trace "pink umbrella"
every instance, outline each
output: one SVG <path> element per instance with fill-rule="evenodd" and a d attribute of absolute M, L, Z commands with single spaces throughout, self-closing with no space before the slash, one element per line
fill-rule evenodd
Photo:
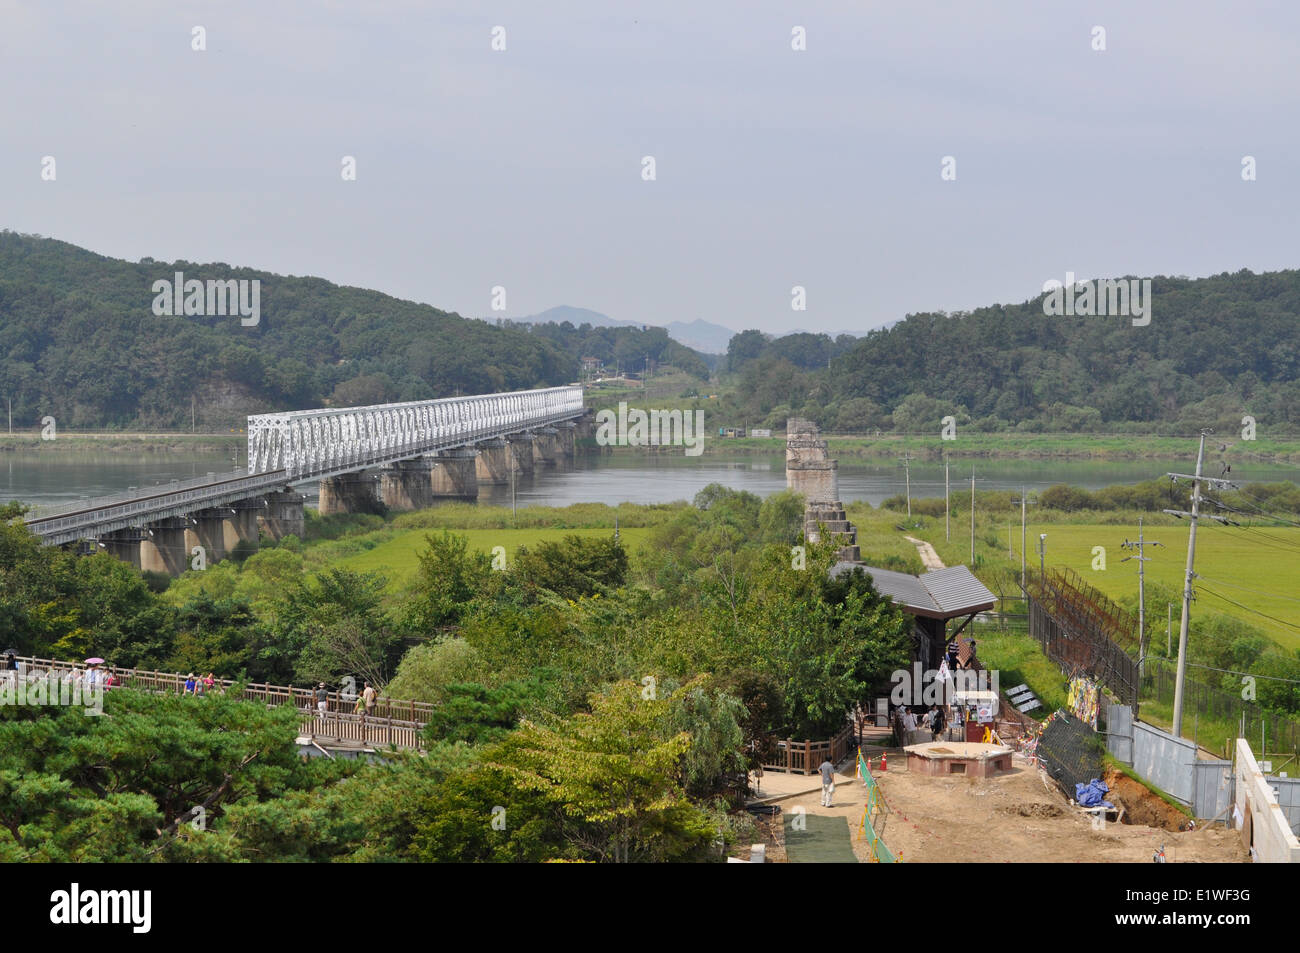
<path fill-rule="evenodd" d="M 106 661 L 102 658 L 98 657 L 93 657 L 85 659 L 85 664 L 90 665 L 95 665 L 102 664 Z"/>

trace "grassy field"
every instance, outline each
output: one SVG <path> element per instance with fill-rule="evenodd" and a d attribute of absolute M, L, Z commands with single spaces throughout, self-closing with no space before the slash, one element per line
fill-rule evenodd
<path fill-rule="evenodd" d="M 1193 613 L 1216 613 L 1242 620 L 1288 650 L 1300 649 L 1300 592 L 1295 583 L 1300 574 L 1300 527 L 1227 527 L 1205 520 L 1198 530 L 1195 570 L 1200 578 Z M 1101 523 L 1098 515 L 1062 514 L 1029 522 L 1026 533 L 1028 569 L 1038 571 L 1038 535 L 1046 532 L 1046 567 L 1072 569 L 1109 598 L 1136 609 L 1138 587 L 1137 560 L 1121 561 L 1132 552 L 1123 548 L 1124 541 L 1137 539 L 1137 514 L 1107 514 Z M 953 517 L 951 541 L 945 540 L 944 518 L 916 516 L 909 522 L 903 514 L 856 504 L 849 506 L 849 516 L 858 526 L 863 559 L 888 568 L 901 568 L 883 560 L 907 558 L 911 546 L 904 534 L 929 541 L 946 565 L 971 564 L 968 516 Z M 1167 615 L 1165 602 L 1158 599 L 1155 586 L 1181 593 L 1186 560 L 1188 523 L 1164 515 L 1147 518 L 1144 537 L 1162 544 L 1146 548 L 1147 609 L 1150 629 L 1159 634 Z M 974 569 L 991 588 L 1016 591 L 1011 581 L 1019 576 L 1021 536 L 1017 512 L 977 517 Z M 1094 547 L 1105 548 L 1105 569 L 1094 568 Z M 1173 626 L 1176 634 L 1181 607 L 1176 601 Z M 1002 588 L 992 582 L 996 577 L 1008 581 Z"/>
<path fill-rule="evenodd" d="M 1195 566 L 1198 577 L 1195 610 L 1219 612 L 1247 621 L 1286 648 L 1300 648 L 1300 592 L 1295 583 L 1300 574 L 1300 528 L 1243 529 L 1202 523 L 1198 530 Z M 1137 595 L 1137 559 L 1120 562 L 1130 552 L 1121 547 L 1124 539 L 1136 540 L 1138 526 L 1031 524 L 1028 531 L 1030 564 L 1036 566 L 1038 533 L 1046 533 L 1046 566 L 1074 569 L 1089 583 L 1117 602 Z M 1160 584 L 1180 593 L 1184 576 L 1189 527 L 1180 525 L 1149 528 L 1144 534 L 1147 540 L 1159 540 L 1161 547 L 1147 547 L 1146 582 Z M 1166 604 L 1147 605 L 1151 619 L 1167 618 Z M 1105 549 L 1105 569 L 1093 569 L 1095 546 Z M 1175 639 L 1181 606 L 1174 605 Z M 1018 559 L 1019 540 L 1017 531 L 1012 536 Z"/>
<path fill-rule="evenodd" d="M 417 554 L 428 547 L 425 540 L 427 533 L 436 535 L 442 531 L 421 529 L 402 532 L 366 551 L 343 558 L 332 565 L 356 571 L 378 571 L 387 576 L 390 588 L 400 588 L 418 568 Z M 521 546 L 531 548 L 545 540 L 557 541 L 570 534 L 586 537 L 610 536 L 612 529 L 576 529 L 524 528 L 520 529 L 480 529 L 452 530 L 455 534 L 467 536 L 470 548 L 490 555 L 494 547 L 504 547 L 508 566 Z M 646 540 L 649 530 L 645 528 L 621 528 L 620 538 L 630 555 Z"/>

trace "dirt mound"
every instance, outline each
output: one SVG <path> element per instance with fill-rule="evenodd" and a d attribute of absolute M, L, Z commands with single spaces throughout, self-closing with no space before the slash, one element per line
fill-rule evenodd
<path fill-rule="evenodd" d="M 1064 816 L 1065 811 L 1057 805 L 1040 802 L 1033 802 L 1002 807 L 998 809 L 1000 813 L 1023 817 L 1036 817 L 1051 818 Z"/>
<path fill-rule="evenodd" d="M 1188 829 L 1189 817 L 1142 784 L 1113 768 L 1107 768 L 1102 779 L 1110 789 L 1105 799 L 1126 809 L 1123 823 L 1141 825 L 1171 831 L 1183 831 Z"/>

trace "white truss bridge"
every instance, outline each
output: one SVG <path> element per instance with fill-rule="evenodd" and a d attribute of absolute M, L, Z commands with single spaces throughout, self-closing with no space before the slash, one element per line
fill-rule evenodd
<path fill-rule="evenodd" d="M 26 524 L 46 545 L 72 542 L 230 504 L 299 483 L 374 468 L 551 426 L 583 415 L 583 390 L 578 385 L 524 391 L 349 408 L 323 409 L 254 415 L 247 418 L 247 468 L 43 509 L 27 517 Z"/>

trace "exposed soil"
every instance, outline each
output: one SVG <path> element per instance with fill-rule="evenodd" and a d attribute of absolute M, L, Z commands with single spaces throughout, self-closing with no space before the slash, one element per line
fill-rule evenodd
<path fill-rule="evenodd" d="M 1121 775 L 1113 784 L 1109 775 L 1104 779 L 1133 817 L 1095 829 L 1089 817 L 1073 806 L 1038 768 L 1017 757 L 1013 771 L 987 779 L 934 777 L 906 772 L 905 765 L 891 760 L 888 772 L 875 775 L 890 809 L 883 823 L 882 839 L 905 862 L 1151 862 L 1154 851 L 1164 845 L 1169 862 L 1245 862 L 1249 858 L 1236 833 L 1219 826 L 1179 833 L 1176 826 L 1187 819 L 1148 790 L 1144 798 L 1128 785 L 1137 783 Z M 865 800 L 863 783 L 847 777 L 837 782 L 834 808 L 821 808 L 819 792 L 780 802 L 784 813 L 800 806 L 810 813 L 843 815 L 849 818 L 854 851 L 861 861 L 869 860 L 868 843 L 858 832 Z M 1171 830 L 1143 822 L 1170 817 L 1152 799 L 1183 820 Z"/>
<path fill-rule="evenodd" d="M 1110 789 L 1105 798 L 1112 803 L 1125 808 L 1124 824 L 1137 824 L 1173 832 L 1183 831 L 1188 828 L 1190 818 L 1143 785 L 1112 767 L 1106 769 L 1102 780 Z"/>

